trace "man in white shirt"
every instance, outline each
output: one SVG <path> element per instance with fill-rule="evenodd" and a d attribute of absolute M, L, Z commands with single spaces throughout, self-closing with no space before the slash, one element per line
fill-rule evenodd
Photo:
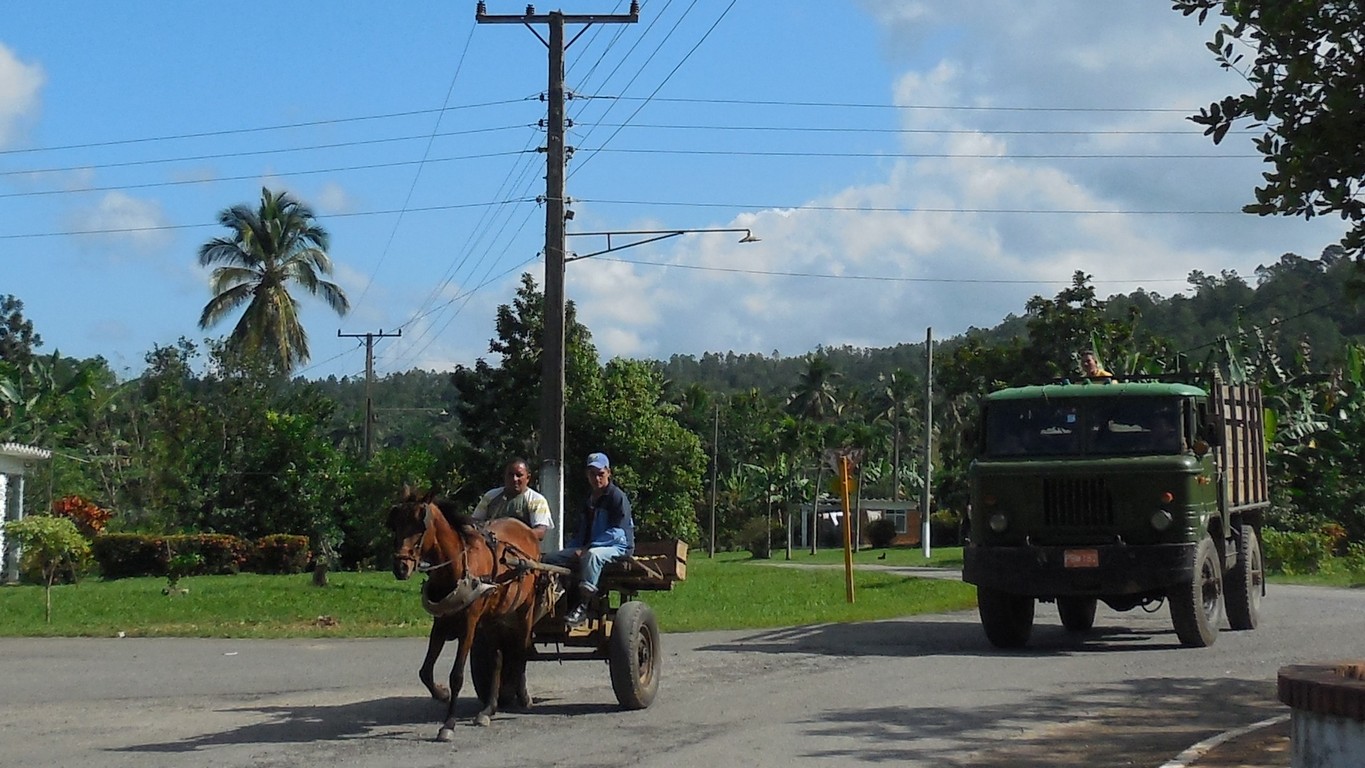
<path fill-rule="evenodd" d="M 491 520 L 503 517 L 514 517 L 531 527 L 538 540 L 543 540 L 546 533 L 554 525 L 547 500 L 544 496 L 529 487 L 530 473 L 527 462 L 519 457 L 508 462 L 504 470 L 504 485 L 486 492 L 478 503 L 472 515 L 475 520 Z"/>

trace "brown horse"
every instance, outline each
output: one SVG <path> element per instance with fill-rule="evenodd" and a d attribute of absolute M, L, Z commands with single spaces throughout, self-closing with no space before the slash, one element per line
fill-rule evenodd
<path fill-rule="evenodd" d="M 446 718 L 437 738 L 443 741 L 453 740 L 455 702 L 463 683 L 464 668 L 477 631 L 497 637 L 488 670 L 475 670 L 490 682 L 480 694 L 483 707 L 473 722 L 487 726 L 498 707 L 501 690 L 515 691 L 514 700 L 524 708 L 532 703 L 525 687 L 525 669 L 536 605 L 536 572 L 517 565 L 518 561 L 539 561 L 539 543 L 530 527 L 512 518 L 497 519 L 480 528 L 467 516 L 429 494 L 421 498 L 405 486 L 401 500 L 389 510 L 387 524 L 393 533 L 395 578 L 406 580 L 416 571 L 427 575 L 422 591 L 423 606 L 433 617 L 428 650 L 418 675 L 433 697 L 448 704 Z M 445 642 L 457 641 L 457 656 L 449 676 L 449 688 L 435 684 L 433 670 Z M 505 674 L 513 675 L 515 680 L 503 680 Z"/>

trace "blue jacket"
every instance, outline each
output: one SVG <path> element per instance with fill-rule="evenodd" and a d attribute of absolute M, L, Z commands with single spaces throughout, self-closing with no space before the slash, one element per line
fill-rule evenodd
<path fill-rule="evenodd" d="M 579 526 L 570 547 L 588 547 L 611 546 L 621 547 L 626 555 L 633 553 L 635 543 L 632 510 L 631 505 L 624 492 L 613 483 L 608 485 L 595 504 L 590 501 L 585 504 L 581 514 Z"/>

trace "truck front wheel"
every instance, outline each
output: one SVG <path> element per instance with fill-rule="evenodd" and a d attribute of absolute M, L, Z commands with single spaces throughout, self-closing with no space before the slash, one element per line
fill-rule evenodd
<path fill-rule="evenodd" d="M 1219 628 L 1222 605 L 1222 568 L 1213 539 L 1206 535 L 1195 551 L 1193 577 L 1190 582 L 1170 588 L 1167 597 L 1176 634 L 1181 643 L 1188 647 L 1207 647 L 1215 642 Z"/>
<path fill-rule="evenodd" d="M 1230 628 L 1234 630 L 1254 630 L 1259 622 L 1259 609 L 1264 581 L 1264 569 L 1262 553 L 1257 532 L 1251 524 L 1241 524 L 1237 541 L 1238 551 L 1238 563 L 1228 572 L 1226 588 L 1227 596 L 1226 610 Z"/>
<path fill-rule="evenodd" d="M 1097 605 L 1097 598 L 1091 597 L 1058 597 L 1057 602 L 1058 610 L 1062 624 L 1069 632 L 1087 632 L 1093 628 Z"/>
<path fill-rule="evenodd" d="M 1030 635 L 1034 617 L 1034 597 L 1011 594 L 978 585 L 978 609 L 983 628 L 989 641 L 998 648 L 1018 648 L 1025 645 Z"/>

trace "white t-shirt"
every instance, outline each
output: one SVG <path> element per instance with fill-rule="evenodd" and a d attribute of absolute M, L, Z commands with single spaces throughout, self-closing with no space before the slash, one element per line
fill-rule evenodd
<path fill-rule="evenodd" d="M 548 529 L 554 529 L 554 524 L 547 499 L 541 494 L 530 488 L 517 496 L 510 499 L 504 498 L 505 488 L 500 486 L 489 491 L 482 496 L 471 516 L 476 520 L 495 519 L 501 517 L 516 517 L 532 527 L 544 526 Z"/>

